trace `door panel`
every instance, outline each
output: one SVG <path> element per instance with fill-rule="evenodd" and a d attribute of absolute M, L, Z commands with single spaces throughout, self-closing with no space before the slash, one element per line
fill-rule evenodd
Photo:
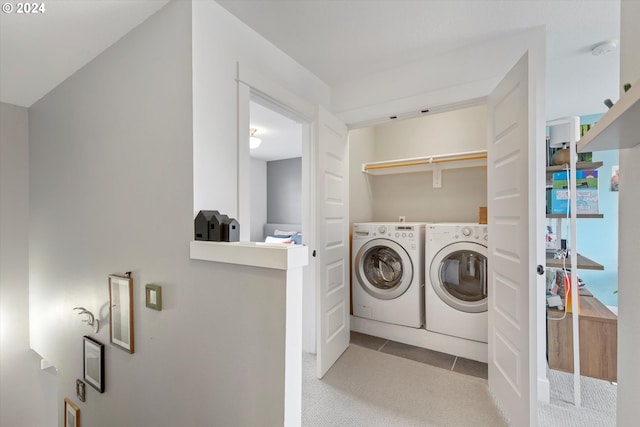
<path fill-rule="evenodd" d="M 489 296 L 489 385 L 507 416 L 514 426 L 537 425 L 536 390 L 537 321 L 535 315 L 535 291 L 538 279 L 535 272 L 539 232 L 535 194 L 539 191 L 536 168 L 544 167 L 537 164 L 539 157 L 537 153 L 545 145 L 535 140 L 537 121 L 536 99 L 529 83 L 530 57 L 528 52 L 512 69 L 489 97 L 488 197 L 490 261 L 488 265 Z"/>
<path fill-rule="evenodd" d="M 348 347 L 350 336 L 349 311 L 349 271 L 348 266 L 349 248 L 348 183 L 348 172 L 347 129 L 340 121 L 332 116 L 325 110 L 319 107 L 317 119 L 316 139 L 317 167 L 316 181 L 317 219 L 317 230 L 318 300 L 317 369 L 317 375 L 320 379 Z"/>

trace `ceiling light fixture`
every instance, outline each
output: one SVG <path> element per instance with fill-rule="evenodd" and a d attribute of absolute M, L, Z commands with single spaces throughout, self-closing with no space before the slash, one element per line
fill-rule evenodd
<path fill-rule="evenodd" d="M 610 40 L 599 43 L 592 48 L 592 55 L 599 56 L 607 54 L 612 52 L 616 50 L 618 45 L 618 40 Z"/>
<path fill-rule="evenodd" d="M 256 131 L 258 130 L 254 128 L 250 128 L 250 149 L 255 149 L 259 147 L 262 141 L 261 139 L 255 136 Z"/>

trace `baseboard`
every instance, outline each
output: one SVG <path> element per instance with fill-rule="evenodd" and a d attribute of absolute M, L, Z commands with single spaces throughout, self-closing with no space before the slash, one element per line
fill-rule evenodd
<path fill-rule="evenodd" d="M 545 377 L 538 377 L 538 386 L 537 388 L 538 392 L 538 401 L 543 403 L 550 404 L 550 384 L 548 379 L 545 375 Z"/>

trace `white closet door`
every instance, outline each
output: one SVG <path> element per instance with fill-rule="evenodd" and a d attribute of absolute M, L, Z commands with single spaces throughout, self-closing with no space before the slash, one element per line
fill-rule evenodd
<path fill-rule="evenodd" d="M 537 142 L 537 127 L 536 88 L 529 80 L 536 77 L 531 74 L 530 57 L 529 52 L 519 60 L 489 97 L 488 198 L 489 230 L 489 257 L 488 269 L 489 291 L 489 387 L 514 426 L 537 426 L 537 338 L 536 291 L 539 281 L 536 267 L 539 262 L 540 223 L 537 211 L 538 193 L 543 194 L 537 171 L 544 169 L 544 164 L 538 164 L 544 153 L 544 136 Z"/>
<path fill-rule="evenodd" d="M 317 265 L 318 318 L 317 349 L 317 377 L 322 378 L 348 346 L 350 338 L 349 309 L 349 226 L 348 203 L 348 151 L 346 126 L 319 106 L 316 123 L 316 157 L 317 161 L 316 186 L 316 246 L 315 253 Z"/>

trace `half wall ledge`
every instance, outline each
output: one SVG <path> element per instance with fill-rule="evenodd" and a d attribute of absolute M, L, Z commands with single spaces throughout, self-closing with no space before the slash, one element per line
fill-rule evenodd
<path fill-rule="evenodd" d="M 282 270 L 290 270 L 308 265 L 308 247 L 301 245 L 270 244 L 258 242 L 224 242 L 202 241 L 190 241 L 190 259 L 227 263 Z"/>

